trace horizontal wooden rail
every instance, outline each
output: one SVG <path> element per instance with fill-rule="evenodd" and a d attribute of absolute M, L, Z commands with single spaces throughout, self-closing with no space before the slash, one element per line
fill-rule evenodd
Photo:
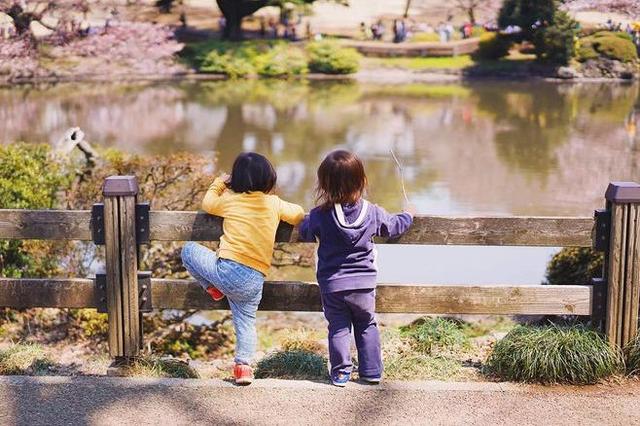
<path fill-rule="evenodd" d="M 587 247 L 592 245 L 591 233 L 594 222 L 592 218 L 514 217 L 466 217 L 420 216 L 415 218 L 414 223 L 408 232 L 396 240 L 380 242 L 404 244 L 451 245 L 533 246 Z M 0 239 L 86 240 L 91 240 L 91 211 L 39 210 L 12 210 L 0 210 Z M 150 216 L 150 239 L 160 241 L 218 241 L 222 233 L 222 219 L 201 212 L 181 211 L 151 211 Z M 291 226 L 284 223 L 278 228 L 277 242 L 294 242 L 298 237 Z"/>
<path fill-rule="evenodd" d="M 594 289 L 590 286 L 543 286 L 539 285 L 509 286 L 488 285 L 476 286 L 448 285 L 379 285 L 377 291 L 377 312 L 386 313 L 462 314 L 547 315 L 591 315 Z M 16 279 L 0 278 L 0 307 L 16 308 L 39 307 L 94 308 L 98 306 L 93 279 Z M 193 280 L 152 279 L 152 297 L 154 309 L 227 309 L 227 302 L 214 303 Z M 321 311 L 319 287 L 313 283 L 295 282 L 266 282 L 260 309 L 270 311 Z"/>
<path fill-rule="evenodd" d="M 592 245 L 591 234 L 594 222 L 592 218 L 512 217 L 460 217 L 420 216 L 415 218 L 414 223 L 408 232 L 398 239 L 385 242 L 403 244 L 449 245 L 489 245 L 581 247 L 588 247 Z M 193 240 L 198 241 L 214 241 L 219 239 L 222 233 L 222 219 L 199 212 L 182 212 L 152 211 L 150 218 L 150 232 L 152 240 L 179 241 Z M 277 242 L 288 242 L 295 241 L 296 235 L 292 231 L 292 227 L 281 223 L 277 236 Z"/>
<path fill-rule="evenodd" d="M 52 240 L 92 240 L 91 210 L 36 210 L 2 209 L 0 213 L 0 239 L 29 239 Z"/>

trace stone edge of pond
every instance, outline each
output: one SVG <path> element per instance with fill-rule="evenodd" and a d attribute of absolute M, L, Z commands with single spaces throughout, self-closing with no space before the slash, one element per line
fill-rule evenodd
<path fill-rule="evenodd" d="M 393 69 L 381 67 L 364 69 L 355 74 L 343 75 L 321 74 L 312 73 L 301 76 L 294 76 L 293 80 L 334 81 L 356 81 L 364 83 L 392 84 L 417 83 L 455 83 L 469 81 L 485 81 L 489 80 L 504 81 L 543 81 L 557 83 L 631 83 L 638 80 L 640 76 L 636 75 L 634 79 L 608 78 L 583 78 L 564 79 L 556 77 L 531 74 L 496 74 L 466 75 L 458 70 L 432 70 L 417 71 L 394 68 Z M 0 87 L 13 87 L 21 85 L 72 83 L 116 83 L 149 82 L 213 81 L 221 81 L 230 80 L 225 75 L 191 72 L 168 74 L 131 74 L 123 75 L 101 74 L 88 74 L 41 76 L 12 78 L 0 77 Z M 251 76 L 244 79 L 261 79 L 256 76 Z"/>

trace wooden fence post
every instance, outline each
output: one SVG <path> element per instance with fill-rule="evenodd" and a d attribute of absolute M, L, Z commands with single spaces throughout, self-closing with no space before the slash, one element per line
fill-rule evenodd
<path fill-rule="evenodd" d="M 138 293 L 138 251 L 136 237 L 136 201 L 138 190 L 138 185 L 135 176 L 114 176 L 106 179 L 103 186 L 104 204 L 104 234 L 106 261 L 107 306 L 109 329 L 109 353 L 112 358 L 125 359 L 139 355 L 141 343 L 141 315 L 139 310 Z"/>
<path fill-rule="evenodd" d="M 635 338 L 638 330 L 638 314 L 640 307 L 640 184 L 629 182 L 611 182 L 608 187 L 605 195 L 607 210 L 610 214 L 610 228 L 609 247 L 605 257 L 605 278 L 608 287 L 607 294 L 607 306 L 605 328 L 608 342 L 613 346 L 624 347 Z"/>

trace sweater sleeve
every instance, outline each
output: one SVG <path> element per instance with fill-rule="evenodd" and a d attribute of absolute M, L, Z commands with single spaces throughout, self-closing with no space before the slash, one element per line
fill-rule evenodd
<path fill-rule="evenodd" d="M 311 215 L 309 214 L 304 217 L 302 222 L 299 227 L 299 241 L 304 242 L 316 242 L 316 236 L 312 228 Z"/>
<path fill-rule="evenodd" d="M 408 230 L 414 220 L 410 213 L 405 212 L 397 214 L 390 214 L 384 209 L 376 205 L 375 207 L 376 211 L 376 236 L 392 238 L 398 237 Z"/>
<path fill-rule="evenodd" d="M 290 224 L 295 225 L 299 224 L 303 220 L 304 216 L 304 210 L 301 206 L 291 203 L 285 201 L 278 198 L 279 204 L 279 216 L 281 220 Z"/>
<path fill-rule="evenodd" d="M 202 205 L 202 210 L 212 215 L 223 216 L 223 209 L 224 199 L 223 195 L 226 189 L 226 185 L 224 181 L 220 178 L 216 178 L 209 188 L 203 200 Z"/>

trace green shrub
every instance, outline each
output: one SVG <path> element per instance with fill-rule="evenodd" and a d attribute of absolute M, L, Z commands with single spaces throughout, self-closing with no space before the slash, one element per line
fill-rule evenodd
<path fill-rule="evenodd" d="M 555 285 L 565 285 L 569 284 L 576 285 L 585 285 L 590 283 L 591 279 L 602 275 L 604 257 L 602 253 L 597 252 L 590 248 L 564 248 L 553 256 L 547 267 L 546 274 L 546 280 L 548 284 Z"/>
<path fill-rule="evenodd" d="M 56 194 L 70 179 L 64 174 L 59 164 L 52 160 L 50 147 L 44 144 L 38 145 L 18 143 L 9 145 L 0 145 L 0 205 L 4 208 L 31 209 L 54 208 L 57 199 Z"/>
<path fill-rule="evenodd" d="M 472 29 L 471 37 L 475 37 L 474 38 L 480 37 L 487 32 L 482 26 L 474 26 Z"/>
<path fill-rule="evenodd" d="M 620 32 L 604 31 L 600 31 L 593 34 L 593 38 L 609 37 L 611 36 L 616 37 L 627 40 L 633 42 L 633 38 L 631 35 L 626 32 L 618 31 Z"/>
<path fill-rule="evenodd" d="M 304 74 L 308 71 L 307 66 L 307 60 L 303 51 L 296 47 L 281 43 L 274 46 L 267 52 L 257 57 L 256 62 L 257 73 L 262 76 L 269 77 L 278 77 Z"/>
<path fill-rule="evenodd" d="M 298 379 L 322 379 L 328 377 L 327 362 L 325 357 L 315 353 L 303 350 L 296 350 L 292 351 L 277 351 L 267 356 L 258 362 L 255 373 L 255 378 L 275 378 Z"/>
<path fill-rule="evenodd" d="M 232 50 L 222 53 L 214 50 L 208 53 L 202 62 L 202 66 L 200 67 L 200 71 L 208 73 L 223 74 L 233 78 L 243 77 L 252 74 L 256 72 L 255 68 L 252 62 L 251 56 L 241 49 L 236 50 Z"/>
<path fill-rule="evenodd" d="M 479 45 L 477 53 L 478 58 L 488 60 L 495 60 L 507 56 L 511 47 L 512 42 L 509 38 L 493 32 L 488 32 L 480 36 Z"/>
<path fill-rule="evenodd" d="M 489 356 L 485 366 L 485 373 L 499 378 L 503 380 L 523 382 L 582 384 L 592 384 L 621 371 L 623 364 L 621 353 L 611 348 L 599 334 L 582 326 L 561 327 L 554 324 L 540 327 L 518 326 L 497 343 Z"/>
<path fill-rule="evenodd" d="M 581 62 L 585 62 L 585 61 L 599 58 L 599 53 L 595 49 L 592 43 L 593 39 L 589 37 L 590 38 L 584 38 L 579 40 L 576 56 L 577 60 Z"/>
<path fill-rule="evenodd" d="M 575 53 L 575 40 L 578 30 L 578 24 L 568 13 L 561 11 L 556 11 L 554 24 L 535 32 L 533 38 L 536 54 L 538 58 L 542 58 L 551 63 L 555 64 L 564 65 L 568 64 Z"/>
<path fill-rule="evenodd" d="M 601 55 L 607 58 L 617 60 L 624 62 L 630 62 L 638 59 L 636 46 L 631 41 L 615 36 L 606 36 L 604 37 L 596 37 L 592 43 L 595 50 Z"/>
<path fill-rule="evenodd" d="M 360 55 L 354 49 L 342 47 L 334 41 L 327 40 L 309 43 L 306 48 L 309 59 L 308 65 L 310 72 L 330 74 L 349 74 L 357 72 L 359 68 Z"/>
<path fill-rule="evenodd" d="M 597 59 L 599 56 L 624 62 L 629 62 L 638 60 L 637 49 L 633 42 L 627 37 L 622 36 L 621 33 L 605 32 L 599 32 L 591 36 L 580 39 L 579 44 L 577 59 L 582 62 L 592 59 Z"/>
<path fill-rule="evenodd" d="M 401 336 L 410 338 L 411 343 L 415 350 L 425 354 L 432 354 L 436 352 L 451 352 L 468 346 L 469 342 L 460 323 L 450 319 L 438 317 L 423 317 L 406 326 L 401 327 Z"/>
<path fill-rule="evenodd" d="M 37 375 L 46 374 L 53 364 L 40 345 L 32 344 L 14 344 L 8 348 L 0 351 L 0 375 Z"/>
<path fill-rule="evenodd" d="M 640 374 L 640 334 L 636 336 L 635 340 L 626 347 L 625 350 L 626 363 L 627 373 L 632 375 L 636 375 Z"/>
<path fill-rule="evenodd" d="M 18 143 L 0 146 L 0 204 L 1 208 L 34 209 L 52 208 L 56 206 L 58 192 L 65 188 L 70 181 L 70 175 L 52 157 L 50 147 L 46 145 Z M 49 248 L 54 243 L 41 241 L 26 242 L 14 240 L 0 241 L 0 275 L 5 277 L 42 276 L 55 269 L 55 263 L 54 255 Z M 32 253 L 39 252 L 37 256 Z"/>

